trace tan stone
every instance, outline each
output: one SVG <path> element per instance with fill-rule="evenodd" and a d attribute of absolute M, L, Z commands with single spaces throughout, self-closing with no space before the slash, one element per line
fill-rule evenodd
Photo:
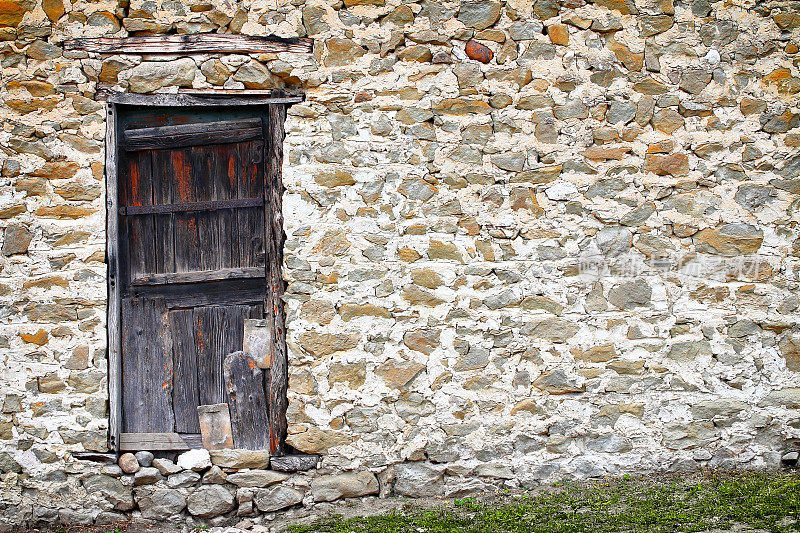
<path fill-rule="evenodd" d="M 416 269 L 411 272 L 411 280 L 416 284 L 429 289 L 435 289 L 441 286 L 443 282 L 440 276 L 431 268 L 424 268 L 422 269 Z"/>
<path fill-rule="evenodd" d="M 56 22 L 64 15 L 65 11 L 64 5 L 62 0 L 42 0 L 42 6 L 48 18 L 52 22 Z"/>
<path fill-rule="evenodd" d="M 47 344 L 49 337 L 48 331 L 41 329 L 34 333 L 19 333 L 20 337 L 24 342 L 34 344 L 40 346 Z"/>
<path fill-rule="evenodd" d="M 778 347 L 781 355 L 785 360 L 787 369 L 794 372 L 800 372 L 800 337 L 788 335 L 780 340 Z"/>
<path fill-rule="evenodd" d="M 314 179 L 316 183 L 322 186 L 331 188 L 345 186 L 354 185 L 355 181 L 351 173 L 338 168 L 336 169 L 325 169 L 321 170 L 315 174 Z"/>
<path fill-rule="evenodd" d="M 302 304 L 300 312 L 303 319 L 321 324 L 328 324 L 334 317 L 336 313 L 335 306 L 330 302 L 323 300 L 310 299 Z"/>
<path fill-rule="evenodd" d="M 415 305 L 423 305 L 431 307 L 434 307 L 444 302 L 444 301 L 431 292 L 416 285 L 412 284 L 404 287 L 401 294 L 404 299 Z"/>
<path fill-rule="evenodd" d="M 660 131 L 668 135 L 672 135 L 675 131 L 684 126 L 685 120 L 678 112 L 672 109 L 664 109 L 654 115 L 652 121 L 654 127 Z"/>
<path fill-rule="evenodd" d="M 626 69 L 632 72 L 639 72 L 642 68 L 644 60 L 644 53 L 635 53 L 631 52 L 630 48 L 623 44 L 619 43 L 611 36 L 607 40 L 607 46 L 616 56 L 619 61 L 622 62 Z"/>
<path fill-rule="evenodd" d="M 66 385 L 58 376 L 54 371 L 38 378 L 38 387 L 40 392 L 47 393 L 56 393 L 65 389 Z"/>
<path fill-rule="evenodd" d="M 634 83 L 633 90 L 647 95 L 660 95 L 668 92 L 668 88 L 662 83 L 648 76 Z"/>
<path fill-rule="evenodd" d="M 341 37 L 333 37 L 325 40 L 325 46 L 327 50 L 327 55 L 324 62 L 326 66 L 349 66 L 366 53 L 366 50 L 350 39 Z"/>
<path fill-rule="evenodd" d="M 13 204 L 2 207 L 0 207 L 0 219 L 8 219 L 27 211 L 27 206 L 23 203 L 16 203 L 18 204 Z"/>
<path fill-rule="evenodd" d="M 344 321 L 348 321 L 358 317 L 366 316 L 384 318 L 391 318 L 391 312 L 384 307 L 378 306 L 371 304 L 359 304 L 347 303 L 340 306 L 339 313 Z"/>
<path fill-rule="evenodd" d="M 2 0 L 0 3 L 0 27 L 9 26 L 14 27 L 19 24 L 26 13 L 34 8 L 36 4 L 33 0 Z"/>
<path fill-rule="evenodd" d="M 401 361 L 389 360 L 382 364 L 375 370 L 375 374 L 382 378 L 389 387 L 401 389 L 405 388 L 427 368 L 423 365 L 412 361 Z"/>
<path fill-rule="evenodd" d="M 563 46 L 568 46 L 569 42 L 569 33 L 567 27 L 563 24 L 555 24 L 548 26 L 548 35 L 552 43 Z"/>
<path fill-rule="evenodd" d="M 617 355 L 613 344 L 604 344 L 584 350 L 577 348 L 571 351 L 576 360 L 592 363 L 598 363 L 610 361 Z"/>
<path fill-rule="evenodd" d="M 221 61 L 215 58 L 204 62 L 200 68 L 201 72 L 205 76 L 207 81 L 213 85 L 222 85 L 227 81 L 231 74 L 230 69 Z"/>
<path fill-rule="evenodd" d="M 405 262 L 415 262 L 421 258 L 421 254 L 415 250 L 407 247 L 403 247 L 398 250 L 398 259 Z"/>
<path fill-rule="evenodd" d="M 330 366 L 328 380 L 332 387 L 336 383 L 347 383 L 348 387 L 352 389 L 357 389 L 365 383 L 366 375 L 366 363 L 362 361 L 357 363 L 335 363 Z"/>
<path fill-rule="evenodd" d="M 424 329 L 413 330 L 406 332 L 403 337 L 403 343 L 410 349 L 429 355 L 435 348 L 439 346 L 440 340 L 440 330 L 433 328 L 422 328 Z"/>
<path fill-rule="evenodd" d="M 69 286 L 69 282 L 61 276 L 53 275 L 47 275 L 33 280 L 29 280 L 23 283 L 23 289 L 40 288 L 49 289 L 56 286 L 65 288 Z"/>
<path fill-rule="evenodd" d="M 69 205 L 57 205 L 59 206 L 45 207 L 41 207 L 36 210 L 36 215 L 45 218 L 68 219 L 74 219 L 83 218 L 95 213 L 98 209 Z"/>
<path fill-rule="evenodd" d="M 545 414 L 543 409 L 538 405 L 534 399 L 530 398 L 526 398 L 518 402 L 511 410 L 510 415 L 514 416 L 520 413 L 526 414 L 541 415 Z"/>
<path fill-rule="evenodd" d="M 33 177 L 42 177 L 51 180 L 56 180 L 70 178 L 74 177 L 79 167 L 77 163 L 70 161 L 48 161 L 40 168 L 28 174 Z"/>
<path fill-rule="evenodd" d="M 422 62 L 430 62 L 432 58 L 432 52 L 428 46 L 418 44 L 416 45 L 412 45 L 407 47 L 397 54 L 398 59 L 403 61 Z"/>
<path fill-rule="evenodd" d="M 661 155 L 653 153 L 646 155 L 645 170 L 661 176 L 670 175 L 677 177 L 684 177 L 688 175 L 689 171 L 689 164 L 688 155 L 681 153 L 676 153 L 669 155 Z"/>
<path fill-rule="evenodd" d="M 346 254 L 351 245 L 347 238 L 345 230 L 340 229 L 338 230 L 328 230 L 312 249 L 313 253 L 329 256 L 341 256 Z"/>
<path fill-rule="evenodd" d="M 726 256 L 734 256 L 754 253 L 758 251 L 763 241 L 763 231 L 759 228 L 743 223 L 734 223 L 715 228 L 707 228 L 696 234 L 693 238 L 698 251 Z"/>
<path fill-rule="evenodd" d="M 448 260 L 458 262 L 463 262 L 462 256 L 455 244 L 442 242 L 437 240 L 431 239 L 429 244 L 428 255 L 429 259 L 434 260 Z"/>
<path fill-rule="evenodd" d="M 348 334 L 342 333 L 319 333 L 315 331 L 309 331 L 301 333 L 299 341 L 302 348 L 309 353 L 317 357 L 326 356 L 339 351 L 345 351 L 356 347 L 360 338 L 359 333 L 352 333 Z"/>
<path fill-rule="evenodd" d="M 293 432 L 291 427 L 286 439 L 286 443 L 291 446 L 302 452 L 309 453 L 324 453 L 335 447 L 349 444 L 353 441 L 352 437 L 341 432 L 337 431 L 320 429 L 314 426 L 310 426 L 305 431 Z M 212 454 L 212 462 L 214 458 Z"/>
<path fill-rule="evenodd" d="M 642 361 L 619 360 L 610 362 L 606 367 L 622 375 L 635 375 L 642 374 L 644 366 L 644 362 Z"/>
<path fill-rule="evenodd" d="M 588 148 L 584 151 L 584 155 L 587 159 L 600 161 L 607 160 L 620 160 L 633 150 L 627 146 L 611 146 L 603 145 L 601 146 L 593 146 Z"/>

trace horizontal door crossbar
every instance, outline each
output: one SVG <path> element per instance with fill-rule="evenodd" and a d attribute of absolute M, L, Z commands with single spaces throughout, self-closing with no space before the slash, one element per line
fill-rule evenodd
<path fill-rule="evenodd" d="M 265 267 L 260 267 L 239 267 L 214 270 L 198 271 L 174 273 L 155 273 L 138 277 L 132 280 L 131 284 L 135 286 L 158 285 L 217 281 L 237 279 L 265 278 Z"/>
<path fill-rule="evenodd" d="M 174 125 L 125 130 L 124 135 L 125 140 L 124 146 L 127 151 L 174 148 L 213 144 L 222 144 L 240 142 L 263 138 L 263 131 L 261 119 L 257 118 L 248 119 Z"/>
<path fill-rule="evenodd" d="M 134 206 L 124 206 L 119 209 L 121 215 L 137 215 L 158 214 L 181 213 L 196 211 L 209 211 L 223 209 L 234 209 L 264 206 L 264 198 L 243 198 L 241 199 L 216 200 L 171 204 L 165 204 Z"/>
<path fill-rule="evenodd" d="M 104 37 L 70 39 L 64 42 L 65 50 L 78 50 L 109 54 L 179 54 L 208 52 L 215 53 L 279 53 L 283 52 L 302 53 L 311 53 L 313 49 L 313 38 L 285 38 L 274 36 L 254 36 L 208 33 L 188 35 L 157 35 L 116 38 Z"/>

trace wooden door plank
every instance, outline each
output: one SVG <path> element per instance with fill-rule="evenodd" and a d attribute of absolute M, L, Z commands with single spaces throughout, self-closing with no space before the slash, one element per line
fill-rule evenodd
<path fill-rule="evenodd" d="M 218 89 L 204 90 L 179 89 L 178 93 L 141 94 L 115 91 L 112 87 L 102 84 L 98 84 L 94 99 L 122 105 L 139 106 L 180 107 L 195 106 L 211 108 L 219 106 L 264 106 L 274 104 L 293 104 L 302 102 L 306 99 L 303 94 L 290 95 L 278 90 L 255 90 L 251 89 L 235 90 L 222 90 Z"/>
<path fill-rule="evenodd" d="M 195 337 L 197 345 L 198 359 L 198 376 L 199 400 L 201 405 L 228 403 L 227 396 L 224 387 L 222 369 L 222 361 L 225 355 L 220 352 L 224 323 L 223 325 L 224 307 L 218 306 L 210 306 L 195 308 Z"/>
<path fill-rule="evenodd" d="M 106 226 L 107 230 L 106 257 L 108 272 L 108 298 L 107 311 L 108 357 L 109 425 L 109 448 L 119 453 L 122 418 L 121 324 L 120 291 L 121 280 L 119 246 L 119 220 L 118 215 L 119 199 L 118 174 L 117 111 L 114 103 L 107 103 L 106 108 L 105 170 L 107 213 Z"/>
<path fill-rule="evenodd" d="M 128 219 L 128 232 L 129 266 L 131 277 L 155 271 L 155 261 L 154 224 L 152 215 Z M 153 206 L 153 177 L 152 156 L 151 152 L 140 152 L 129 157 L 129 167 L 126 206 Z"/>
<path fill-rule="evenodd" d="M 171 160 L 169 152 L 161 150 L 152 151 L 154 173 L 153 188 L 153 206 L 148 206 L 153 209 L 154 236 L 156 255 L 156 266 L 154 272 L 159 273 L 173 272 L 175 267 L 174 252 L 174 221 L 170 212 L 159 213 L 157 209 L 167 205 L 173 205 L 173 181 L 168 173 L 171 166 Z"/>
<path fill-rule="evenodd" d="M 196 215 L 191 213 L 175 213 L 174 218 L 174 238 L 175 272 L 185 272 L 201 270 L 200 265 L 199 240 Z M 173 179 L 173 196 L 177 202 L 185 203 L 197 201 L 192 174 L 191 160 L 188 149 L 171 150 L 171 172 Z"/>
<path fill-rule="evenodd" d="M 226 387 L 231 400 L 229 404 L 234 444 L 236 448 L 255 450 L 269 449 L 270 439 L 269 423 L 265 393 L 264 374 L 256 365 L 254 359 L 243 352 L 239 351 L 228 355 L 225 360 L 224 369 Z"/>
<path fill-rule="evenodd" d="M 221 201 L 238 201 L 237 195 L 236 156 L 239 148 L 235 145 L 225 145 L 223 146 L 215 146 L 210 150 L 214 153 L 212 173 L 214 177 L 215 197 Z M 239 233 L 238 214 L 233 210 L 227 209 L 216 212 L 216 230 L 220 237 L 220 244 L 218 262 L 219 268 L 241 267 L 239 257 Z"/>
<path fill-rule="evenodd" d="M 197 408 L 200 404 L 198 384 L 198 365 L 194 329 L 194 313 L 192 309 L 178 310 L 169 312 L 171 333 L 173 337 L 174 384 L 173 391 L 173 401 L 176 431 L 183 433 L 196 433 L 200 432 Z"/>
<path fill-rule="evenodd" d="M 214 165 L 214 152 L 207 147 L 194 147 L 189 148 L 192 171 L 192 186 L 195 192 L 196 201 L 216 201 L 221 200 L 216 195 L 213 171 Z M 197 222 L 199 261 L 198 270 L 217 270 L 220 266 L 218 262 L 219 252 L 221 246 L 216 219 L 217 213 L 201 212 L 195 212 L 195 217 Z"/>
<path fill-rule="evenodd" d="M 252 209 L 245 209 L 239 210 L 239 253 L 242 266 L 264 266 L 265 259 L 264 254 L 264 203 L 263 205 Z M 259 198 L 264 199 L 263 142 L 240 143 L 238 150 L 238 159 L 239 173 L 238 194 L 240 198 Z"/>
<path fill-rule="evenodd" d="M 114 38 L 108 37 L 78 38 L 65 41 L 65 50 L 79 50 L 109 54 L 164 54 L 211 53 L 279 53 L 283 52 L 304 53 L 311 53 L 313 49 L 313 38 L 286 38 L 274 36 L 254 36 L 208 33 L 200 34 L 168 35 L 158 35 Z"/>
<path fill-rule="evenodd" d="M 131 280 L 132 286 L 176 284 L 181 283 L 192 283 L 240 279 L 264 278 L 264 267 L 247 267 L 245 268 L 237 267 L 235 268 L 222 268 L 215 270 L 207 270 L 190 272 L 168 273 L 153 274 L 139 277 Z"/>
<path fill-rule="evenodd" d="M 262 137 L 260 119 L 250 119 L 172 125 L 147 128 L 130 129 L 125 131 L 125 149 L 130 151 L 152 149 L 161 149 L 235 143 L 256 139 Z"/>
<path fill-rule="evenodd" d="M 122 300 L 122 370 L 125 393 L 123 400 L 123 427 L 126 432 L 174 432 L 174 419 L 172 399 L 173 376 L 172 343 L 166 308 L 162 299 L 126 298 Z"/>
<path fill-rule="evenodd" d="M 282 298 L 284 293 L 284 283 L 281 271 L 285 235 L 283 231 L 282 198 L 284 191 L 282 175 L 284 126 L 286 111 L 286 105 L 271 105 L 269 111 L 266 127 L 268 143 L 265 152 L 266 165 L 265 174 L 265 189 L 267 196 L 265 216 L 265 233 L 267 290 L 265 304 L 267 316 L 273 321 L 273 341 L 270 346 L 271 350 L 271 367 L 267 374 L 268 380 L 267 392 L 268 396 L 270 436 L 270 451 L 276 455 L 283 455 L 285 451 L 285 441 L 287 429 L 286 413 L 288 406 L 287 390 L 288 386 L 288 359 L 286 348 L 285 316 Z"/>
<path fill-rule="evenodd" d="M 121 433 L 120 444 L 120 451 L 139 451 L 143 450 L 150 451 L 170 450 L 175 451 L 181 451 L 190 449 L 184 439 L 176 433 L 170 432 L 165 432 L 161 433 Z"/>

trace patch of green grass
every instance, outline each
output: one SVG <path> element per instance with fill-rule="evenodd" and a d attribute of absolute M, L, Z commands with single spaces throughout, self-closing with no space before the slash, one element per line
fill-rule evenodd
<path fill-rule="evenodd" d="M 551 492 L 538 492 L 515 497 L 503 497 L 489 501 L 470 497 L 456 500 L 450 505 L 422 511 L 397 511 L 384 515 L 346 519 L 336 516 L 302 526 L 289 526 L 289 532 L 296 533 L 577 533 L 648 532 L 656 533 L 695 532 L 716 528 L 727 529 L 738 523 L 777 533 L 800 531 L 800 475 L 777 473 L 747 473 L 727 474 L 709 473 L 702 477 L 667 479 L 663 481 L 628 476 L 604 483 L 582 484 L 563 482 Z"/>

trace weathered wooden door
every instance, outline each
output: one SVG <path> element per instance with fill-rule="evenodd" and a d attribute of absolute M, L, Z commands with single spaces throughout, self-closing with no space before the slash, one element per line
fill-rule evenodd
<path fill-rule="evenodd" d="M 223 377 L 223 363 L 226 355 L 243 349 L 244 321 L 249 318 L 274 319 L 276 305 L 268 289 L 270 272 L 280 259 L 278 249 L 267 253 L 270 228 L 265 223 L 273 192 L 269 176 L 270 142 L 270 108 L 217 111 L 183 110 L 178 112 L 173 108 L 130 109 L 120 115 L 118 126 L 118 209 L 121 340 L 122 434 L 130 436 L 139 448 L 170 448 L 169 442 L 183 440 L 189 446 L 199 446 L 197 405 L 230 403 Z M 246 447 L 270 448 L 271 431 L 265 430 L 263 435 L 251 435 Z M 262 371 L 262 394 L 270 396 L 270 369 Z"/>

